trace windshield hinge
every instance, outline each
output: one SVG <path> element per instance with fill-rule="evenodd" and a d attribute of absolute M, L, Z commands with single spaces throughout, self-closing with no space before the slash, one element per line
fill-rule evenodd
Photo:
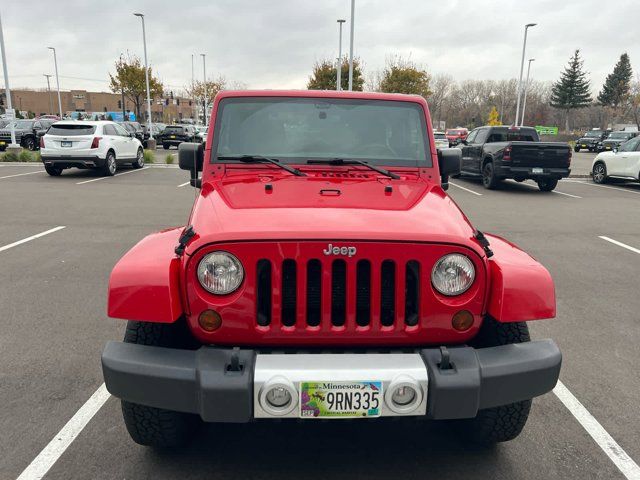
<path fill-rule="evenodd" d="M 179 256 L 183 255 L 185 248 L 188 242 L 194 237 L 196 233 L 192 226 L 189 226 L 185 228 L 180 236 L 178 245 L 175 248 L 175 254 Z"/>
<path fill-rule="evenodd" d="M 490 244 L 489 242 L 481 231 L 477 230 L 476 230 L 474 234 L 474 238 L 479 242 L 486 254 L 488 259 L 494 255 L 494 254 L 492 250 L 490 248 Z"/>

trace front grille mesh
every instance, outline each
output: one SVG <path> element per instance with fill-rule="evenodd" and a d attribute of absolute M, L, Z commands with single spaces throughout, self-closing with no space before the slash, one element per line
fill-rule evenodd
<path fill-rule="evenodd" d="M 389 259 L 378 262 L 363 260 L 349 262 L 342 259 L 314 259 L 304 262 L 287 259 L 278 264 L 266 259 L 260 259 L 257 264 L 255 281 L 256 285 L 257 325 L 263 327 L 272 326 L 273 322 L 281 322 L 282 326 L 290 328 L 312 328 L 327 324 L 339 330 L 348 325 L 365 329 L 377 323 L 384 330 L 400 326 L 411 327 L 419 324 L 420 289 L 420 262 L 413 260 L 401 264 Z"/>

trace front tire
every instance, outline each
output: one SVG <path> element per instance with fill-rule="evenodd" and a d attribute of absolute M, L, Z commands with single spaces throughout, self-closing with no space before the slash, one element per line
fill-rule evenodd
<path fill-rule="evenodd" d="M 574 152 L 578 153 L 579 151 L 580 153 L 580 147 L 576 146 L 575 148 L 574 146 Z"/>
<path fill-rule="evenodd" d="M 599 161 L 594 165 L 593 170 L 593 179 L 594 183 L 599 184 L 603 184 L 607 182 L 607 170 L 606 166 L 603 162 Z"/>
<path fill-rule="evenodd" d="M 494 166 L 492 161 L 488 161 L 483 165 L 482 172 L 482 181 L 484 188 L 491 190 L 498 188 L 500 181 L 496 176 Z"/>
<path fill-rule="evenodd" d="M 168 150 L 170 147 L 171 146 L 165 143 L 163 143 L 163 148 L 164 150 Z"/>
<path fill-rule="evenodd" d="M 25 139 L 23 144 L 24 148 L 30 151 L 35 151 L 37 147 L 36 141 L 33 137 L 29 137 Z"/>
<path fill-rule="evenodd" d="M 460 435 L 465 439 L 470 439 L 475 443 L 487 445 L 513 440 L 521 433 L 527 421 L 531 406 L 533 400 L 529 399 L 511 404 L 480 410 L 475 418 L 455 421 L 455 425 Z M 490 317 L 486 317 L 478 335 L 470 344 L 476 348 L 485 348 L 509 344 L 521 343 L 531 341 L 527 325 L 523 322 L 501 323 Z"/>
<path fill-rule="evenodd" d="M 538 180 L 537 181 L 538 186 L 541 191 L 543 191 L 548 192 L 553 191 L 556 187 L 558 183 L 558 179 L 546 178 L 542 178 Z"/>
<path fill-rule="evenodd" d="M 63 168 L 47 165 L 45 165 L 45 169 L 47 173 L 51 176 L 60 176 L 62 172 Z"/>
<path fill-rule="evenodd" d="M 117 170 L 117 165 L 115 155 L 112 151 L 109 151 L 105 160 L 105 164 L 102 168 L 103 175 L 108 176 L 114 176 Z"/>
<path fill-rule="evenodd" d="M 132 439 L 140 445 L 162 449 L 179 447 L 185 445 L 191 438 L 201 423 L 197 415 L 190 414 L 152 407 L 121 400 L 122 412 L 125 425 Z M 182 323 L 166 324 L 129 321 L 123 342 L 170 348 L 190 348 L 191 344 Z"/>
<path fill-rule="evenodd" d="M 144 162 L 145 164 L 144 158 L 144 154 L 143 149 L 138 149 L 136 157 L 136 161 L 132 162 L 132 167 L 135 169 L 139 169 L 144 167 Z"/>

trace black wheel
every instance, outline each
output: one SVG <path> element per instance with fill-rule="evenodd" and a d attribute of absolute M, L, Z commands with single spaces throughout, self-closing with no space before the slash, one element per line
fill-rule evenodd
<path fill-rule="evenodd" d="M 469 439 L 476 443 L 487 445 L 512 440 L 521 433 L 527 421 L 532 402 L 532 400 L 525 400 L 511 404 L 480 410 L 475 418 L 460 420 L 455 422 L 457 430 L 464 439 Z M 479 333 L 470 344 L 476 348 L 484 348 L 508 344 L 528 342 L 530 337 L 527 325 L 523 322 L 505 323 L 498 322 L 488 316 L 484 321 Z"/>
<path fill-rule="evenodd" d="M 117 165 L 115 155 L 112 151 L 108 151 L 105 163 L 101 170 L 102 170 L 103 175 L 107 176 L 111 176 L 115 175 L 117 169 Z"/>
<path fill-rule="evenodd" d="M 576 146 L 574 148 L 575 153 L 576 152 L 580 152 L 580 147 Z"/>
<path fill-rule="evenodd" d="M 158 448 L 174 448 L 187 444 L 201 423 L 200 418 L 196 415 L 141 405 L 122 400 L 121 405 L 125 425 L 132 439 L 138 444 Z M 129 321 L 123 342 L 170 348 L 192 348 L 193 346 L 183 323 L 165 324 Z"/>
<path fill-rule="evenodd" d="M 492 161 L 488 161 L 483 165 L 482 172 L 482 182 L 484 187 L 491 190 L 496 189 L 501 181 L 496 177 L 494 166 Z"/>
<path fill-rule="evenodd" d="M 27 137 L 23 142 L 23 144 L 24 148 L 30 151 L 35 151 L 37 147 L 36 140 L 32 137 Z"/>
<path fill-rule="evenodd" d="M 170 147 L 170 145 L 166 144 L 163 143 L 163 149 L 168 150 Z"/>
<path fill-rule="evenodd" d="M 45 165 L 45 169 L 47 173 L 51 176 L 60 176 L 62 172 L 63 168 L 53 166 Z"/>
<path fill-rule="evenodd" d="M 593 176 L 593 181 L 598 184 L 603 184 L 607 182 L 607 172 L 606 165 L 602 162 L 598 162 L 594 165 L 592 174 Z"/>
<path fill-rule="evenodd" d="M 132 167 L 135 169 L 143 168 L 144 166 L 144 154 L 143 149 L 139 148 L 137 152 L 136 159 L 137 160 L 132 163 Z"/>
<path fill-rule="evenodd" d="M 542 178 L 537 180 L 537 182 L 538 186 L 541 191 L 547 191 L 545 192 L 553 191 L 556 187 L 558 183 L 558 179 L 546 178 Z"/>

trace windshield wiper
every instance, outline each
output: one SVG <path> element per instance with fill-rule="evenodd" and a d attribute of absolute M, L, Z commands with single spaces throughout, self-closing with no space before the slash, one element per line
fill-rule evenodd
<path fill-rule="evenodd" d="M 336 165 L 361 165 L 369 168 L 381 174 L 394 179 L 400 179 L 400 176 L 394 173 L 361 160 L 355 159 L 350 159 L 335 158 L 331 159 L 313 159 L 307 160 L 306 164 L 313 164 Z"/>
<path fill-rule="evenodd" d="M 217 159 L 220 160 L 235 160 L 247 163 L 269 163 L 277 166 L 297 176 L 306 176 L 306 174 L 296 169 L 284 164 L 280 163 L 278 159 L 269 158 L 258 155 L 226 155 L 224 156 L 218 156 Z"/>

